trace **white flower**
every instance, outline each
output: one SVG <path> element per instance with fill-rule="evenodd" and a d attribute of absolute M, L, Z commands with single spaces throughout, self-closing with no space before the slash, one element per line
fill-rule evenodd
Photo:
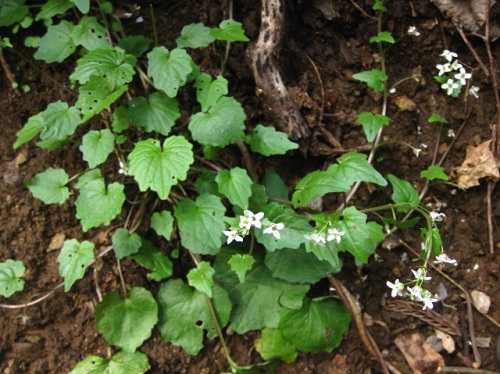
<path fill-rule="evenodd" d="M 245 210 L 243 216 L 240 216 L 240 220 L 239 227 L 248 230 L 253 226 L 260 229 L 262 227 L 261 220 L 264 216 L 264 212 L 260 212 L 256 214 L 248 210 Z"/>
<path fill-rule="evenodd" d="M 396 89 L 397 88 L 393 87 L 389 89 L 389 93 L 392 94 L 396 93 Z"/>
<path fill-rule="evenodd" d="M 447 82 L 441 85 L 442 89 L 446 90 L 448 95 L 454 94 L 453 93 L 453 91 L 459 87 L 458 83 L 456 83 L 453 79 L 449 78 Z"/>
<path fill-rule="evenodd" d="M 419 155 L 422 151 L 422 149 L 418 148 L 413 148 L 412 150 L 416 157 L 419 157 Z"/>
<path fill-rule="evenodd" d="M 455 137 L 455 133 L 454 133 L 453 129 L 448 129 L 447 136 L 453 138 Z"/>
<path fill-rule="evenodd" d="M 444 213 L 440 213 L 433 211 L 429 213 L 431 218 L 434 222 L 439 222 L 443 220 L 446 215 Z"/>
<path fill-rule="evenodd" d="M 279 240 L 281 238 L 280 233 L 281 232 L 278 232 L 284 228 L 284 224 L 282 223 L 272 223 L 262 232 L 265 234 L 272 234 L 275 238 Z"/>
<path fill-rule="evenodd" d="M 439 76 L 443 75 L 444 74 L 452 71 L 450 63 L 447 63 L 443 64 L 437 64 L 436 67 L 439 70 L 438 75 Z"/>
<path fill-rule="evenodd" d="M 473 85 L 469 88 L 468 93 L 469 95 L 473 96 L 477 99 L 478 97 L 479 87 L 478 87 L 474 85 Z"/>
<path fill-rule="evenodd" d="M 415 36 L 420 36 L 420 32 L 417 30 L 415 26 L 410 26 L 408 29 L 407 33 L 410 35 Z"/>
<path fill-rule="evenodd" d="M 469 72 L 468 74 L 464 68 L 461 68 L 459 73 L 455 74 L 454 77 L 456 79 L 463 85 L 467 84 L 466 83 L 466 80 L 471 78 L 472 75 Z"/>
<path fill-rule="evenodd" d="M 463 65 L 458 62 L 458 60 L 455 60 L 451 65 L 451 69 L 454 71 L 459 71 L 457 70 L 463 69 Z"/>
<path fill-rule="evenodd" d="M 328 234 L 329 234 L 326 239 L 328 241 L 336 240 L 338 244 L 339 243 L 341 242 L 341 238 L 345 233 L 342 231 L 337 230 L 339 229 L 334 228 L 332 229 L 328 229 Z"/>
<path fill-rule="evenodd" d="M 128 174 L 128 169 L 126 165 L 120 160 L 119 161 L 119 168 L 118 173 L 127 176 Z"/>
<path fill-rule="evenodd" d="M 452 259 L 445 254 L 445 253 L 439 254 L 441 255 L 436 256 L 434 263 L 436 264 L 441 263 L 448 263 L 457 266 L 457 261 L 458 260 Z"/>
<path fill-rule="evenodd" d="M 233 240 L 237 242 L 241 242 L 243 241 L 243 237 L 239 236 L 237 230 L 231 230 L 222 232 L 228 237 L 227 240 L 227 244 L 229 245 Z"/>
<path fill-rule="evenodd" d="M 433 309 L 433 302 L 435 302 L 439 300 L 437 298 L 433 298 L 430 292 L 430 291 L 423 289 L 421 293 L 421 299 L 420 301 L 424 303 L 424 305 L 423 309 L 425 310 L 426 308 L 431 309 Z"/>
<path fill-rule="evenodd" d="M 399 279 L 396 279 L 394 283 L 392 283 L 388 281 L 386 283 L 389 288 L 391 288 L 391 297 L 402 296 L 403 296 L 402 290 L 403 292 L 404 288 L 404 284 L 399 281 Z"/>
<path fill-rule="evenodd" d="M 426 276 L 426 270 L 421 268 L 420 268 L 416 271 L 412 269 L 412 271 L 417 281 L 420 280 L 424 281 L 431 280 L 432 278 Z"/>
<path fill-rule="evenodd" d="M 457 54 L 448 50 L 444 50 L 442 54 L 439 56 L 443 56 L 447 61 L 451 62 L 453 58 L 459 57 L 457 55 Z"/>
<path fill-rule="evenodd" d="M 324 233 L 318 233 L 316 232 L 310 235 L 304 235 L 305 238 L 312 241 L 315 245 L 322 245 L 326 243 L 326 241 Z"/>

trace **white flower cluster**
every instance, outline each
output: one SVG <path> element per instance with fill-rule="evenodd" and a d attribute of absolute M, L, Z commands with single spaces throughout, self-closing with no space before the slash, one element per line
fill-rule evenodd
<path fill-rule="evenodd" d="M 264 217 L 264 213 L 260 212 L 255 214 L 249 210 L 245 210 L 239 221 L 238 227 L 231 227 L 230 230 L 224 231 L 223 232 L 227 237 L 227 244 L 229 244 L 233 241 L 242 242 L 244 237 L 250 233 L 250 229 L 253 227 L 260 229 L 262 229 L 263 224 L 262 221 Z M 284 223 L 269 223 L 263 231 L 264 234 L 270 234 L 274 236 L 278 241 L 281 237 L 280 232 L 284 227 Z"/>
<path fill-rule="evenodd" d="M 441 84 L 441 88 L 447 92 L 447 95 L 456 96 L 459 94 L 461 89 L 472 76 L 471 74 L 466 71 L 462 64 L 459 63 L 457 54 L 448 50 L 444 50 L 440 56 L 444 57 L 447 62 L 443 64 L 437 64 L 436 67 L 438 70 L 438 76 L 447 78 L 447 80 Z M 470 94 L 477 96 L 478 87 L 472 86 L 475 88 L 472 92 L 469 90 Z"/>
<path fill-rule="evenodd" d="M 406 286 L 408 292 L 406 295 L 409 295 L 411 300 L 415 300 L 424 304 L 423 310 L 427 308 L 432 309 L 433 307 L 433 302 L 437 302 L 437 299 L 432 297 L 431 292 L 423 288 L 422 284 L 428 281 L 432 278 L 426 275 L 426 269 L 420 268 L 416 271 L 412 269 L 415 279 L 410 281 L 408 284 L 401 283 L 397 278 L 394 283 L 387 281 L 387 285 L 391 290 L 391 297 L 401 296 L 405 295 L 403 292 Z"/>
<path fill-rule="evenodd" d="M 420 33 L 415 26 L 410 26 L 407 31 L 407 34 L 412 36 L 416 36 L 416 37 L 420 36 Z"/>
<path fill-rule="evenodd" d="M 305 235 L 305 238 L 312 241 L 316 245 L 323 245 L 331 241 L 335 240 L 339 244 L 340 244 L 342 237 L 345 233 L 341 231 L 336 228 L 328 228 L 329 224 L 321 229 L 316 231 L 310 235 Z"/>

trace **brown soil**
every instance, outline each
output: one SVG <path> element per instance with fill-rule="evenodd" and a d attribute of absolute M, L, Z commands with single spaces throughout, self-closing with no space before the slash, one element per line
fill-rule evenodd
<path fill-rule="evenodd" d="M 384 144 L 377 153 L 376 167 L 385 174 L 392 173 L 422 188 L 419 172 L 431 164 L 439 127 L 426 123 L 430 113 L 437 112 L 449 120 L 440 137 L 438 159 L 451 146 L 443 165 L 447 171 L 463 162 L 467 145 L 476 145 L 491 138 L 492 126 L 498 114 L 492 89 L 470 51 L 454 28 L 429 1 L 389 1 L 385 27 L 398 37 L 414 24 L 422 32 L 421 37 L 406 37 L 389 50 L 387 65 L 391 84 L 420 69 L 425 81 L 422 85 L 408 80 L 391 99 L 388 112 L 393 122 L 384 132 Z M 0 145 L 0 199 L 0 262 L 10 258 L 23 261 L 27 269 L 25 290 L 7 300 L 0 298 L 2 304 L 23 304 L 46 294 L 60 283 L 57 260 L 58 250 L 51 250 L 51 241 L 62 233 L 67 238 L 94 240 L 104 246 L 108 244 L 107 230 L 99 229 L 83 234 L 71 203 L 60 206 L 47 206 L 33 198 L 23 183 L 48 167 L 63 167 L 71 174 L 85 168 L 76 144 L 51 153 L 41 150 L 31 143 L 16 152 L 12 147 L 16 134 L 30 116 L 37 113 L 56 100 L 73 100 L 68 76 L 74 67 L 74 61 L 49 66 L 32 60 L 33 51 L 20 47 L 17 52 L 4 49 L 4 55 L 18 82 L 32 87 L 28 94 L 15 95 L 4 73 L 0 75 L 0 111 L 2 115 Z M 259 174 L 277 169 L 291 187 L 305 174 L 332 163 L 332 146 L 317 130 L 322 127 L 336 138 L 346 150 L 366 145 L 362 129 L 354 123 L 355 115 L 378 107 L 379 99 L 367 91 L 364 85 L 350 79 L 351 74 L 377 66 L 376 47 L 367 41 L 376 31 L 376 21 L 365 17 L 350 1 L 295 1 L 287 1 L 287 25 L 281 59 L 285 81 L 314 132 L 307 158 L 299 154 L 257 162 Z M 44 301 L 23 309 L 0 309 L 0 373 L 61 373 L 69 371 L 88 354 L 106 355 L 110 348 L 96 331 L 93 313 L 97 302 L 96 281 L 104 294 L 119 288 L 116 263 L 112 256 L 106 256 L 68 293 L 58 290 Z M 458 260 L 458 267 L 446 266 L 443 271 L 466 290 L 480 290 L 491 297 L 490 317 L 500 322 L 499 271 L 500 237 L 494 225 L 495 254 L 490 254 L 487 218 L 488 182 L 484 180 L 478 188 L 452 193 L 453 187 L 432 183 L 424 204 L 442 204 L 446 219 L 441 225 L 444 246 L 449 256 Z M 397 243 L 389 250 L 382 246 L 366 266 L 357 269 L 349 258 L 339 278 L 359 301 L 366 315 L 373 321 L 368 328 L 386 360 L 404 373 L 411 372 L 394 342 L 396 336 L 418 332 L 427 337 L 436 330 L 430 323 L 382 307 L 389 292 L 385 281 L 410 276 L 412 253 Z M 154 3 L 160 44 L 170 47 L 184 25 L 198 21 L 213 27 L 227 17 L 227 7 L 219 1 L 142 1 L 141 14 L 146 21 L 140 25 L 127 20 L 140 33 L 153 36 L 148 3 Z M 361 373 L 380 372 L 379 366 L 363 345 L 353 323 L 340 348 L 329 354 L 301 354 L 295 364 L 278 364 L 278 373 Z M 153 373 L 216 373 L 229 370 L 219 342 L 208 342 L 201 354 L 195 357 L 186 354 L 179 348 L 163 342 L 157 330 L 141 349 L 149 358 Z M 251 126 L 267 121 L 245 57 L 243 43 L 235 43 L 231 50 L 225 75 L 230 81 L 231 92 L 244 106 Z M 479 99 L 448 98 L 433 79 L 441 52 L 446 48 L 457 52 L 462 63 L 474 72 L 473 83 L 481 89 Z M 448 294 L 445 304 L 439 303 L 435 309 L 441 316 L 458 324 L 468 334 L 466 305 L 461 290 L 434 271 L 431 289 L 443 284 Z M 482 361 L 481 368 L 493 370 L 500 366 L 500 336 L 498 327 L 475 310 L 471 310 L 476 337 L 491 338 L 489 346 L 479 349 Z M 227 337 L 235 361 L 241 365 L 260 361 L 252 345 L 257 333 L 243 336 L 231 335 Z M 234 18 L 242 22 L 251 40 L 256 40 L 259 28 L 259 7 L 252 2 L 234 1 Z M 446 365 L 463 366 L 474 359 L 467 336 L 463 339 L 455 337 L 457 347 L 454 353 L 442 352 Z M 226 46 L 220 45 L 195 55 L 203 71 L 217 74 Z M 143 271 L 125 260 L 122 265 L 128 284 L 147 286 L 156 292 L 158 285 L 149 284 Z M 391 199 L 389 189 L 373 194 L 364 186 L 353 203 L 363 207 Z M 395 236 L 418 250 L 420 234 L 416 231 L 397 232 Z M 417 104 L 415 111 L 399 111 L 395 99 L 404 94 Z M 471 37 L 470 41 L 483 60 L 487 61 L 486 49 L 478 38 Z M 492 195 L 494 224 L 500 214 L 500 201 L 494 189 Z M 424 143 L 428 146 L 418 158 L 401 141 L 417 147 Z M 322 103 L 321 86 L 315 68 L 319 71 L 324 91 L 324 114 L 319 116 Z M 499 41 L 492 44 L 495 61 L 500 61 Z M 320 10 L 319 4 L 335 7 L 339 18 L 332 18 L 331 8 Z M 320 283 L 317 291 L 326 294 L 329 284 Z M 455 130 L 458 139 L 447 137 L 447 129 Z M 233 155 L 228 158 L 230 165 L 240 162 Z M 363 2 L 357 2 L 367 13 L 372 12 Z M 13 43 L 22 47 L 23 34 Z M 333 208 L 337 201 L 327 201 Z"/>

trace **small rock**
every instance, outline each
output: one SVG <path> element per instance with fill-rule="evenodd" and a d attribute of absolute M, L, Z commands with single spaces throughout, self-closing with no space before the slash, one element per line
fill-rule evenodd
<path fill-rule="evenodd" d="M 491 300 L 489 296 L 482 292 L 481 291 L 473 290 L 471 293 L 471 295 L 474 305 L 479 312 L 484 314 L 488 313 L 491 304 Z"/>
<path fill-rule="evenodd" d="M 400 96 L 398 96 L 395 100 L 396 105 L 400 111 L 415 111 L 417 108 L 415 102 L 408 97 L 404 95 Z"/>
<path fill-rule="evenodd" d="M 453 353 L 455 350 L 455 343 L 452 337 L 446 333 L 439 330 L 436 330 L 436 336 L 441 340 L 443 348 L 449 353 Z"/>
<path fill-rule="evenodd" d="M 61 249 L 64 243 L 65 239 L 65 235 L 62 233 L 58 233 L 53 236 L 49 245 L 47 249 L 47 252 L 50 252 L 56 250 Z"/>

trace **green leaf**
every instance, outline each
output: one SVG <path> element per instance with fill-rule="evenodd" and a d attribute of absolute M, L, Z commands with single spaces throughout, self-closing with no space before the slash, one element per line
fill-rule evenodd
<path fill-rule="evenodd" d="M 357 117 L 357 121 L 362 125 L 366 135 L 368 142 L 373 142 L 377 134 L 382 127 L 388 125 L 390 121 L 389 117 L 379 114 L 374 114 L 367 112 L 361 112 Z"/>
<path fill-rule="evenodd" d="M 375 248 L 374 244 L 375 240 L 372 240 L 373 233 L 366 221 L 367 216 L 352 206 L 345 209 L 342 213 L 342 219 L 334 225 L 339 231 L 343 231 L 344 235 L 339 246 L 340 250 L 345 250 L 351 253 L 358 262 L 365 264 L 368 262 L 368 255 L 374 252 Z"/>
<path fill-rule="evenodd" d="M 436 256 L 440 255 L 443 251 L 442 245 L 442 241 L 439 230 L 435 227 L 433 227 L 431 231 L 432 241 L 431 250 L 433 255 Z M 424 243 L 428 244 L 428 230 L 424 228 L 421 228 L 421 235 L 423 239 Z"/>
<path fill-rule="evenodd" d="M 218 191 L 227 197 L 231 204 L 236 205 L 243 209 L 248 209 L 249 198 L 252 194 L 251 188 L 252 182 L 246 170 L 238 167 L 227 170 L 220 170 L 215 180 L 218 186 Z"/>
<path fill-rule="evenodd" d="M 370 38 L 370 43 L 377 43 L 386 42 L 392 44 L 396 43 L 395 42 L 395 40 L 391 33 L 387 31 L 382 31 L 377 34 L 377 35 Z"/>
<path fill-rule="evenodd" d="M 125 299 L 115 292 L 108 294 L 97 306 L 95 310 L 95 317 L 97 329 L 106 339 L 109 344 L 120 346 L 126 353 L 132 353 L 143 344 L 143 342 L 151 336 L 152 330 L 158 321 L 158 306 L 153 296 L 148 290 L 138 287 L 134 287 L 130 291 Z"/>
<path fill-rule="evenodd" d="M 48 107 L 42 112 L 40 114 L 42 121 L 42 130 L 40 136 L 41 140 L 61 140 L 74 133 L 81 121 L 80 113 L 78 109 L 74 107 L 69 107 L 66 102 L 57 101 L 48 105 Z"/>
<path fill-rule="evenodd" d="M 94 243 L 87 241 L 79 242 L 75 239 L 65 240 L 65 241 L 58 257 L 59 267 L 59 273 L 64 279 L 64 288 L 65 292 L 68 292 L 76 281 L 83 278 L 86 270 L 95 257 L 94 252 Z"/>
<path fill-rule="evenodd" d="M 95 17 L 88 16 L 84 16 L 80 21 L 78 25 L 74 26 L 71 32 L 71 36 L 75 44 L 83 46 L 86 49 L 90 51 L 95 50 L 101 48 L 111 48 L 111 47 L 106 38 L 106 28 L 99 23 Z"/>
<path fill-rule="evenodd" d="M 271 172 L 266 174 L 262 180 L 262 184 L 265 186 L 267 194 L 269 198 L 275 198 L 284 200 L 288 200 L 290 191 L 288 186 L 284 182 L 277 172 Z"/>
<path fill-rule="evenodd" d="M 218 174 L 217 172 L 213 171 L 204 171 L 198 178 L 195 183 L 195 187 L 200 195 L 204 193 L 210 194 L 218 196 L 220 195 L 218 191 L 218 186 L 215 180 Z"/>
<path fill-rule="evenodd" d="M 120 351 L 114 355 L 109 359 L 105 359 L 98 356 L 90 355 L 83 360 L 79 362 L 71 372 L 71 374 L 143 374 L 151 368 L 146 354 L 138 351 L 131 353 Z"/>
<path fill-rule="evenodd" d="M 159 326 L 162 338 L 166 341 L 182 347 L 188 354 L 197 355 L 203 347 L 203 331 L 207 329 L 209 338 L 216 337 L 216 329 L 213 318 L 207 303 L 207 296 L 183 283 L 181 280 L 170 280 L 163 285 L 157 295 L 157 298 L 160 309 L 160 317 Z M 231 303 L 226 291 L 217 285 L 214 285 L 212 302 L 220 325 L 223 328 L 228 322 L 231 309 Z"/>
<path fill-rule="evenodd" d="M 306 252 L 303 246 L 296 249 L 290 249 L 286 248 L 267 253 L 265 259 L 265 264 L 275 278 L 281 279 L 293 283 L 306 283 L 313 284 L 324 278 L 327 273 L 335 273 L 339 271 L 340 267 L 335 268 L 325 261 L 320 261 L 314 254 Z"/>
<path fill-rule="evenodd" d="M 265 156 L 278 155 L 284 155 L 288 150 L 298 149 L 299 145 L 290 141 L 285 133 L 277 131 L 272 127 L 265 127 L 259 124 L 253 131 L 249 143 L 251 150 Z"/>
<path fill-rule="evenodd" d="M 118 259 L 122 259 L 127 256 L 137 253 L 142 245 L 141 237 L 136 233 L 130 233 L 127 229 L 123 228 L 118 228 L 115 232 L 112 237 L 112 242 L 113 248 L 115 255 Z"/>
<path fill-rule="evenodd" d="M 10 26 L 18 22 L 21 22 L 25 17 L 29 15 L 29 8 L 25 4 L 25 0 L 2 0 L 0 8 L 0 27 L 6 26 Z"/>
<path fill-rule="evenodd" d="M 156 92 L 148 96 L 147 99 L 143 97 L 134 97 L 129 103 L 128 113 L 131 121 L 132 122 L 142 127 L 148 132 L 155 131 L 163 135 L 168 135 L 170 132 L 176 121 L 181 115 L 177 100 L 169 97 L 161 92 Z"/>
<path fill-rule="evenodd" d="M 198 48 L 205 47 L 211 44 L 216 38 L 210 34 L 210 28 L 205 26 L 201 23 L 197 23 L 184 26 L 181 32 L 181 36 L 176 41 L 178 48 Z"/>
<path fill-rule="evenodd" d="M 88 162 L 90 168 L 94 168 L 103 163 L 114 150 L 114 134 L 108 129 L 104 129 L 99 131 L 93 130 L 84 135 L 82 141 L 82 145 L 80 146 L 80 150 L 83 154 L 83 159 Z"/>
<path fill-rule="evenodd" d="M 171 136 L 164 141 L 162 149 L 159 141 L 154 139 L 148 139 L 136 143 L 134 149 L 129 155 L 129 175 L 132 175 L 138 183 L 141 191 L 145 191 L 149 188 L 157 192 L 161 199 L 166 199 L 170 192 L 171 187 L 179 181 L 185 180 L 190 166 L 194 161 L 192 150 L 192 145 L 183 136 Z"/>
<path fill-rule="evenodd" d="M 372 7 L 373 10 L 381 12 L 386 12 L 387 10 L 385 6 L 384 5 L 382 0 L 375 0 L 375 2 Z"/>
<path fill-rule="evenodd" d="M 402 180 L 391 174 L 390 173 L 387 177 L 391 184 L 393 188 L 393 193 L 391 196 L 392 200 L 397 204 L 404 203 L 410 204 L 411 206 L 416 207 L 420 204 L 420 200 L 419 195 L 416 189 L 406 180 Z M 398 208 L 398 211 L 405 213 L 411 209 L 409 208 Z"/>
<path fill-rule="evenodd" d="M 149 38 L 142 35 L 133 35 L 122 38 L 118 44 L 118 47 L 124 50 L 127 54 L 131 54 L 137 58 L 141 57 L 149 48 L 153 41 Z"/>
<path fill-rule="evenodd" d="M 128 109 L 122 106 L 119 106 L 114 110 L 113 115 L 113 119 L 112 126 L 115 132 L 120 133 L 124 131 L 129 128 L 130 122 L 130 118 L 129 114 Z"/>
<path fill-rule="evenodd" d="M 430 180 L 438 179 L 442 180 L 447 181 L 449 180 L 449 176 L 445 173 L 444 169 L 440 166 L 435 165 L 431 165 L 425 170 L 420 172 L 420 177 L 423 178 Z"/>
<path fill-rule="evenodd" d="M 185 199 L 178 203 L 174 214 L 177 219 L 182 246 L 198 254 L 207 254 L 214 255 L 218 253 L 223 242 L 223 236 L 222 231 L 226 229 L 223 219 L 225 211 L 225 207 L 215 195 L 202 194 L 194 201 L 190 199 Z"/>
<path fill-rule="evenodd" d="M 170 238 L 173 230 L 174 219 L 170 211 L 163 211 L 154 213 L 151 218 L 151 227 L 155 230 L 157 234 L 163 236 L 167 241 L 171 239 Z"/>
<path fill-rule="evenodd" d="M 173 265 L 169 258 L 155 247 L 149 240 L 142 239 L 142 245 L 138 252 L 131 255 L 131 257 L 143 267 L 152 272 L 147 275 L 148 278 L 156 281 L 160 281 L 169 277 L 172 275 Z"/>
<path fill-rule="evenodd" d="M 295 207 L 304 207 L 312 199 L 323 196 L 328 193 L 337 192 L 347 192 L 352 184 L 358 181 L 362 181 L 374 183 L 383 186 L 387 185 L 387 181 L 366 161 L 367 155 L 354 152 L 350 152 L 337 159 L 337 164 L 333 164 L 325 171 L 316 171 L 303 178 L 296 186 L 295 191 L 292 197 L 292 202 Z"/>
<path fill-rule="evenodd" d="M 197 264 L 197 268 L 191 269 L 187 275 L 187 277 L 189 284 L 200 292 L 207 295 L 208 297 L 212 298 L 212 288 L 214 284 L 213 277 L 215 271 L 211 266 L 209 262 L 203 261 Z"/>
<path fill-rule="evenodd" d="M 29 118 L 27 122 L 23 127 L 16 135 L 16 141 L 14 145 L 14 149 L 18 149 L 18 148 L 31 140 L 42 130 L 43 124 L 43 118 L 41 113 L 39 113 Z"/>
<path fill-rule="evenodd" d="M 233 42 L 239 41 L 248 42 L 249 40 L 245 34 L 241 23 L 233 20 L 234 19 L 223 20 L 219 25 L 219 28 L 214 28 L 210 30 L 211 35 L 215 37 L 218 40 Z"/>
<path fill-rule="evenodd" d="M 25 282 L 22 278 L 24 275 L 26 269 L 22 261 L 16 261 L 8 258 L 5 262 L 0 263 L 0 296 L 7 298 L 11 296 L 15 293 L 24 289 Z"/>
<path fill-rule="evenodd" d="M 42 7 L 40 12 L 38 14 L 35 19 L 37 21 L 42 20 L 49 20 L 55 16 L 60 14 L 64 14 L 64 13 L 75 5 L 68 0 L 48 0 Z"/>
<path fill-rule="evenodd" d="M 376 69 L 372 69 L 372 70 L 359 73 L 353 75 L 352 77 L 357 80 L 364 82 L 372 89 L 377 92 L 382 92 L 384 89 L 384 82 L 387 82 L 388 76 L 384 72 Z"/>
<path fill-rule="evenodd" d="M 71 2 L 75 4 L 81 13 L 86 14 L 89 12 L 90 4 L 90 0 L 70 0 Z"/>
<path fill-rule="evenodd" d="M 340 345 L 343 336 L 349 329 L 351 318 L 349 313 L 344 306 L 341 301 L 328 297 L 310 300 L 306 298 L 301 309 L 297 309 L 283 308 L 280 321 L 279 328 L 285 340 L 294 344 L 297 349 L 303 352 L 330 352 Z"/>
<path fill-rule="evenodd" d="M 122 206 L 125 200 L 124 187 L 122 184 L 116 182 L 111 184 L 106 187 L 103 179 L 97 179 L 83 185 L 80 190 L 80 194 L 75 203 L 77 210 L 76 217 L 82 221 L 83 231 L 87 231 L 93 227 L 97 227 L 103 224 L 108 225 L 121 211 Z"/>
<path fill-rule="evenodd" d="M 61 62 L 76 51 L 76 46 L 71 36 L 74 25 L 67 21 L 63 20 L 60 24 L 49 26 L 47 33 L 40 39 L 38 51 L 34 55 L 35 60 L 43 60 L 47 63 L 57 62 Z"/>
<path fill-rule="evenodd" d="M 148 75 L 152 78 L 156 88 L 162 90 L 171 98 L 176 97 L 178 89 L 186 84 L 188 76 L 192 71 L 191 62 L 193 61 L 184 49 L 177 48 L 170 51 L 161 45 L 160 47 L 155 47 L 147 56 L 149 60 Z"/>
<path fill-rule="evenodd" d="M 228 82 L 224 77 L 218 76 L 213 82 L 211 77 L 208 74 L 202 73 L 196 79 L 194 86 L 196 89 L 196 93 L 197 101 L 200 103 L 202 112 L 206 112 L 222 97 L 228 94 Z"/>
<path fill-rule="evenodd" d="M 256 339 L 254 344 L 256 349 L 261 355 L 264 360 L 268 361 L 276 359 L 280 359 L 287 363 L 292 363 L 296 360 L 298 353 L 294 345 L 284 339 L 279 329 L 269 329 L 267 328 L 262 330 L 260 338 Z"/>
<path fill-rule="evenodd" d="M 257 263 L 247 275 L 245 282 L 240 284 L 229 290 L 230 297 L 234 307 L 231 317 L 231 325 L 234 331 L 240 334 L 243 334 L 251 330 L 257 330 L 265 327 L 274 328 L 278 327 L 280 319 L 280 313 L 283 308 L 288 307 L 300 309 L 302 305 L 302 300 L 309 289 L 309 285 L 293 284 L 272 277 L 271 272 L 261 263 Z"/>
<path fill-rule="evenodd" d="M 216 104 L 211 107 L 206 113 L 200 112 L 192 116 L 189 126 L 193 139 L 201 144 L 215 146 L 221 148 L 233 143 L 244 140 L 245 136 L 244 132 L 246 116 L 242 108 L 240 103 L 233 98 L 225 96 L 219 99 Z"/>
<path fill-rule="evenodd" d="M 80 175 L 78 179 L 77 183 L 75 183 L 74 188 L 79 189 L 83 186 L 89 182 L 102 179 L 102 175 L 100 169 L 92 169 L 87 171 Z"/>
<path fill-rule="evenodd" d="M 317 244 L 311 240 L 307 240 L 305 247 L 307 252 L 315 255 L 317 259 L 323 263 L 327 263 L 332 269 L 332 273 L 340 272 L 342 268 L 342 262 L 339 257 L 339 251 L 340 249 L 337 243 L 333 241 L 328 242 L 323 245 Z"/>
<path fill-rule="evenodd" d="M 228 262 L 232 270 L 237 274 L 240 284 L 245 282 L 246 273 L 251 270 L 255 260 L 253 256 L 249 254 L 233 254 Z"/>
<path fill-rule="evenodd" d="M 430 117 L 428 118 L 428 122 L 430 123 L 434 123 L 436 122 L 444 124 L 448 123 L 447 122 L 447 120 L 438 114 L 436 113 L 431 113 Z"/>
<path fill-rule="evenodd" d="M 114 48 L 102 48 L 91 51 L 77 61 L 77 66 L 74 72 L 70 77 L 72 82 L 78 81 L 81 84 L 88 82 L 91 76 L 98 76 L 104 78 L 108 78 L 113 83 L 115 88 L 121 87 L 130 82 L 135 74 L 134 68 L 136 60 L 133 56 L 125 54 L 125 51 L 116 47 Z"/>
<path fill-rule="evenodd" d="M 46 204 L 62 204 L 69 196 L 69 191 L 66 185 L 69 181 L 69 177 L 63 169 L 58 169 L 49 168 L 45 172 L 38 174 L 32 179 L 25 183 L 26 185 L 35 198 L 42 200 Z"/>
<path fill-rule="evenodd" d="M 68 143 L 68 138 L 63 138 L 65 139 L 49 139 L 36 143 L 37 146 L 43 149 L 45 149 L 51 151 L 62 147 Z"/>

